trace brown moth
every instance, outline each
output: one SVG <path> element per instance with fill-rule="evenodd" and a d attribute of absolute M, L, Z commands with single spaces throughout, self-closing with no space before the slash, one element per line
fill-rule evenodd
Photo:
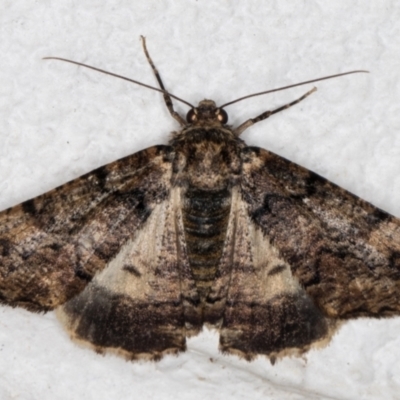
<path fill-rule="evenodd" d="M 261 353 L 272 360 L 288 354 L 302 354 L 312 346 L 326 344 L 343 320 L 359 317 L 388 317 L 400 314 L 400 220 L 336 186 L 318 175 L 264 149 L 248 146 L 238 137 L 247 127 L 301 101 L 315 89 L 289 104 L 249 120 L 235 129 L 227 125 L 227 115 L 222 106 L 218 107 L 210 100 L 204 100 L 189 110 L 186 120 L 174 111 L 171 98 L 183 101 L 166 91 L 146 49 L 143 38 L 144 51 L 158 79 L 168 110 L 183 128 L 173 134 L 169 144 L 152 147 L 97 169 L 49 192 L 0 213 L 0 303 L 39 312 L 57 309 L 60 317 L 74 339 L 90 345 L 97 351 L 115 351 L 129 358 L 160 359 L 164 354 L 185 351 L 187 337 L 199 333 L 205 324 L 215 327 L 220 332 L 220 348 L 223 352 L 237 354 L 249 360 Z"/>

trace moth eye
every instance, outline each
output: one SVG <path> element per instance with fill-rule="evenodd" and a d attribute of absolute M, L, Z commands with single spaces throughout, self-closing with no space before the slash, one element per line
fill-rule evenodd
<path fill-rule="evenodd" d="M 228 115 L 225 110 L 221 109 L 218 109 L 217 112 L 217 118 L 222 124 L 226 124 L 228 120 Z"/>
<path fill-rule="evenodd" d="M 189 110 L 186 116 L 186 119 L 188 123 L 191 123 L 197 121 L 197 116 L 195 110 L 196 109 L 193 109 Z"/>

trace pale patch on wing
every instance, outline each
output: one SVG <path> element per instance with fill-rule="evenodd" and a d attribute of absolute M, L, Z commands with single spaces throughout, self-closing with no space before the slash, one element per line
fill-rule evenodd
<path fill-rule="evenodd" d="M 231 218 L 228 228 L 228 239 L 221 263 L 221 270 L 227 271 L 229 261 L 231 270 L 225 305 L 220 332 L 220 347 L 222 351 L 237 354 L 251 360 L 258 354 L 266 354 L 272 359 L 285 354 L 300 354 L 309 349 L 312 343 L 325 341 L 333 332 L 333 324 L 324 317 L 293 275 L 289 265 L 270 241 L 268 235 L 255 225 L 249 216 L 247 204 L 243 201 L 238 190 L 234 188 L 233 192 Z"/>
<path fill-rule="evenodd" d="M 270 243 L 268 238 L 264 236 L 261 230 L 256 227 L 249 217 L 246 203 L 242 201 L 238 188 L 234 187 L 232 191 L 232 202 L 224 250 L 218 270 L 219 274 L 213 285 L 209 298 L 214 299 L 222 299 L 223 304 L 232 295 L 236 302 L 244 299 L 248 301 L 267 301 L 278 294 L 287 293 L 294 293 L 300 289 L 299 283 L 293 278 L 289 265 L 279 257 L 278 251 Z M 211 307 L 215 307 L 216 302 L 214 300 Z"/>
<path fill-rule="evenodd" d="M 237 292 L 235 299 L 239 300 L 242 298 L 247 302 L 256 302 L 261 303 L 266 302 L 278 295 L 286 294 L 288 295 L 298 293 L 301 289 L 297 280 L 293 277 L 289 265 L 283 260 L 278 251 L 270 242 L 269 238 L 253 223 L 249 217 L 246 204 L 237 195 L 236 202 L 232 205 L 236 210 L 236 218 L 235 249 L 241 249 L 234 254 L 236 267 L 231 282 L 230 293 Z"/>
<path fill-rule="evenodd" d="M 197 310 L 190 304 L 196 301 L 195 285 L 190 276 L 190 270 L 184 242 L 180 204 L 180 188 L 172 188 L 169 197 L 155 207 L 141 229 L 133 233 L 131 239 L 125 244 L 102 272 L 97 275 L 81 294 L 67 303 L 59 309 L 58 315 L 70 332 L 71 336 L 79 341 L 87 342 L 99 351 L 114 350 L 130 358 L 150 358 L 157 359 L 166 353 L 174 353 L 185 350 L 186 326 L 191 331 L 196 324 Z"/>
<path fill-rule="evenodd" d="M 155 207 L 142 229 L 134 234 L 133 238 L 124 245 L 116 256 L 101 273 L 96 276 L 93 281 L 96 284 L 107 288 L 115 294 L 127 295 L 138 301 L 154 301 L 154 293 L 162 289 L 164 298 L 169 298 L 174 301 L 179 301 L 180 292 L 178 268 L 169 268 L 168 276 L 163 273 L 169 266 L 161 265 L 161 255 L 167 251 L 163 247 L 172 237 L 176 238 L 174 220 L 175 216 L 170 203 L 168 199 Z M 175 248 L 173 254 L 169 254 L 170 262 L 176 266 L 177 262 L 177 253 Z"/>

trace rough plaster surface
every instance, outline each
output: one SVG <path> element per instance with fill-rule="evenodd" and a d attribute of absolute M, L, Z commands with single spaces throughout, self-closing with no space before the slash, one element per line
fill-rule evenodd
<path fill-rule="evenodd" d="M 246 94 L 342 71 L 361 68 L 369 69 L 371 73 L 318 83 L 318 91 L 301 104 L 254 127 L 242 136 L 249 142 L 267 148 L 315 171 L 400 218 L 400 22 L 400 7 L 398 1 L 255 1 L 111 0 L 102 2 L 67 0 L 34 2 L 26 0 L 2 0 L 0 9 L 0 210 L 37 195 L 106 163 L 154 144 L 166 142 L 170 131 L 178 127 L 166 111 L 160 95 L 115 79 L 60 62 L 40 60 L 45 56 L 59 56 L 86 62 L 154 85 L 154 79 L 142 53 L 138 36 L 146 34 L 150 51 L 169 89 L 175 94 L 195 103 L 206 97 L 221 103 Z M 400 318 L 389 320 L 357 320 L 346 324 L 326 349 L 311 352 L 301 359 L 287 358 L 273 366 L 263 357 L 251 363 L 218 354 L 216 334 L 208 331 L 190 340 L 188 352 L 178 357 L 168 357 L 157 363 L 130 363 L 113 356 L 101 356 L 72 344 L 53 314 L 35 315 L 22 310 L 0 307 L 0 399 L 201 399 L 400 399 Z M 276 94 L 253 99 L 227 108 L 233 125 L 298 97 L 311 87 L 307 86 Z M 178 103 L 177 109 L 185 114 L 186 108 Z"/>

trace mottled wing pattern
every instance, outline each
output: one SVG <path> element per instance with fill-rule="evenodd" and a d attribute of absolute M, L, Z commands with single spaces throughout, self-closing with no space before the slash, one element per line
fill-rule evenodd
<path fill-rule="evenodd" d="M 171 149 L 166 146 L 158 146 L 147 149 L 98 169 L 38 197 L 6 210 L 0 213 L 0 302 L 14 306 L 21 306 L 33 311 L 47 311 L 65 302 L 83 290 L 95 274 L 100 271 L 117 255 L 121 248 L 147 220 L 155 207 L 169 196 L 171 171 L 170 155 Z"/>
<path fill-rule="evenodd" d="M 329 338 L 338 320 L 362 316 L 381 317 L 400 314 L 400 221 L 315 174 L 272 153 L 258 148 L 246 148 L 243 153 L 243 169 L 240 197 L 232 209 L 237 215 L 229 228 L 234 234 L 234 247 L 228 252 L 233 261 L 227 298 L 221 333 L 221 348 L 226 351 L 237 352 L 249 358 L 259 353 L 272 355 L 291 350 L 302 352 L 308 348 L 311 343 Z M 254 273 L 257 279 L 250 278 Z"/>
<path fill-rule="evenodd" d="M 213 313 L 222 316 L 222 322 L 220 330 L 220 347 L 222 351 L 237 354 L 249 360 L 260 354 L 268 354 L 272 361 L 276 355 L 292 354 L 306 351 L 311 343 L 323 341 L 330 336 L 336 325 L 327 320 L 292 274 L 289 263 L 284 259 L 267 234 L 264 234 L 252 220 L 248 210 L 248 204 L 243 201 L 241 190 L 237 187 L 233 191 L 231 212 L 226 243 L 220 265 L 219 276 L 208 299 L 208 303 Z"/>
<path fill-rule="evenodd" d="M 156 206 L 138 234 L 132 236 L 120 249 L 118 254 L 106 267 L 80 294 L 61 307 L 59 315 L 74 339 L 90 345 L 100 352 L 104 350 L 116 352 L 130 359 L 144 358 L 157 360 L 167 353 L 176 353 L 186 349 L 186 336 L 198 332 L 201 327 L 201 314 L 198 308 L 199 300 L 195 284 L 191 272 L 187 255 L 182 222 L 180 188 L 174 187 L 167 198 Z"/>

